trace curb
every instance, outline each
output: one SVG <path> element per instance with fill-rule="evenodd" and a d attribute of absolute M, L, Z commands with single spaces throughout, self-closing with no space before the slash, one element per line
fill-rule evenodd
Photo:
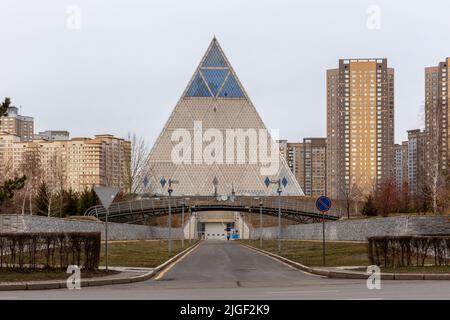
<path fill-rule="evenodd" d="M 81 287 L 86 287 L 103 286 L 117 284 L 127 284 L 136 282 L 145 281 L 150 279 L 163 269 L 186 254 L 188 254 L 200 245 L 200 241 L 192 246 L 187 248 L 173 257 L 163 263 L 150 271 L 141 275 L 123 278 L 108 279 L 96 278 L 81 280 Z M 6 283 L 0 284 L 0 291 L 32 290 L 67 289 L 66 281 L 60 279 L 53 281 L 38 281 L 10 283 Z"/>
<path fill-rule="evenodd" d="M 291 260 L 276 254 L 245 244 L 240 244 L 246 247 L 253 250 L 269 256 L 305 272 L 313 274 L 330 278 L 353 279 L 368 279 L 369 275 L 363 272 L 351 271 L 345 271 L 329 270 L 310 267 Z M 450 280 L 450 273 L 441 273 L 443 274 L 435 273 L 381 273 L 381 280 Z"/>

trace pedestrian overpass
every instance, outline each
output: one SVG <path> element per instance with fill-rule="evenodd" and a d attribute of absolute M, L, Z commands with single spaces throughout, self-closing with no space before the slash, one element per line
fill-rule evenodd
<path fill-rule="evenodd" d="M 291 196 L 284 196 L 280 197 L 274 196 L 252 197 L 254 196 L 201 196 L 185 197 L 174 196 L 170 197 L 155 197 L 129 201 L 125 201 L 112 203 L 109 209 L 108 221 L 113 222 L 137 224 L 142 223 L 151 217 L 165 216 L 169 214 L 169 206 L 172 214 L 204 212 L 224 211 L 244 213 L 262 213 L 263 215 L 278 216 L 279 210 L 282 218 L 294 221 L 298 223 L 310 223 L 319 222 L 323 219 L 329 221 L 334 221 L 343 216 L 345 209 L 339 206 L 333 206 L 327 214 L 323 214 L 318 211 L 315 206 L 315 199 L 305 197 Z M 84 215 L 87 216 L 94 216 L 100 220 L 105 221 L 106 211 L 103 206 L 99 205 L 88 208 Z"/>

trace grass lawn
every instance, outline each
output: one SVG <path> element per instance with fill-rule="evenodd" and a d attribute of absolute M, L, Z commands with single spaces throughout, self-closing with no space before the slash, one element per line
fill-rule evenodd
<path fill-rule="evenodd" d="M 365 243 L 335 242 L 326 242 L 326 266 L 365 266 L 369 265 L 367 254 L 367 246 Z M 322 242 L 288 240 L 284 240 L 282 243 L 281 255 L 289 259 L 308 266 L 322 266 Z M 277 240 L 263 240 L 263 249 L 270 252 L 278 254 L 278 244 Z M 244 243 L 259 248 L 259 240 L 240 240 Z"/>
<path fill-rule="evenodd" d="M 426 266 L 420 267 L 414 266 L 411 266 L 407 267 L 398 267 L 394 268 L 390 267 L 381 267 L 381 271 L 384 273 L 450 273 L 450 266 Z M 366 271 L 366 268 L 362 269 L 358 268 L 353 270 L 362 271 Z"/>
<path fill-rule="evenodd" d="M 146 267 L 151 268 L 156 267 L 188 247 L 189 247 L 189 241 L 185 239 L 185 244 L 184 249 L 181 246 L 181 240 L 172 240 L 172 256 L 168 254 L 168 240 L 151 240 L 149 241 L 140 241 L 108 242 L 108 262 L 109 266 L 134 267 Z M 102 243 L 101 261 L 99 265 L 104 266 L 105 262 L 104 255 L 104 243 Z M 192 245 L 196 242 L 192 241 Z"/>
<path fill-rule="evenodd" d="M 0 272 L 0 283 L 5 282 L 23 282 L 27 281 L 50 280 L 62 280 L 67 279 L 70 275 L 63 271 L 51 271 L 47 270 L 31 271 L 14 271 L 4 270 Z M 107 272 L 103 270 L 99 270 L 97 271 L 82 271 L 81 274 L 82 279 L 85 278 L 99 277 L 116 274 L 116 271 L 111 271 Z"/>
<path fill-rule="evenodd" d="M 381 267 L 382 272 L 391 273 L 403 273 L 407 272 L 414 273 L 450 273 L 450 266 L 426 266 L 422 267 L 410 266 L 408 267 L 403 267 L 393 268 Z"/>

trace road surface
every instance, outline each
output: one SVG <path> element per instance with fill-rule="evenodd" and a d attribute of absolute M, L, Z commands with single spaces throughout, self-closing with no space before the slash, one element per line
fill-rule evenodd
<path fill-rule="evenodd" d="M 337 279 L 330 279 L 305 273 L 264 255 L 233 242 L 211 240 L 204 242 L 191 253 L 183 258 L 152 280 L 130 284 L 85 288 L 78 290 L 68 290 L 64 289 L 40 291 L 20 291 L 0 292 L 0 299 L 187 299 L 322 299 L 450 299 L 450 281 L 382 281 L 380 290 L 368 290 L 365 280 Z"/>

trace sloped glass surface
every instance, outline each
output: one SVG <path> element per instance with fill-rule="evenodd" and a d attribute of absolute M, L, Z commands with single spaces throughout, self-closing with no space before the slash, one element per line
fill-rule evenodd
<path fill-rule="evenodd" d="M 193 81 L 186 94 L 186 97 L 210 97 L 211 95 L 207 87 L 200 74 L 198 73 L 197 73 Z"/>
<path fill-rule="evenodd" d="M 217 96 L 217 94 L 228 73 L 228 69 L 202 69 L 201 71 L 208 85 L 214 96 Z"/>
<path fill-rule="evenodd" d="M 219 94 L 219 97 L 244 97 L 244 95 L 234 76 L 230 73 L 226 81 Z"/>
<path fill-rule="evenodd" d="M 227 65 L 224 58 L 216 44 L 213 45 L 213 46 L 206 57 L 204 62 L 203 63 L 202 67 L 227 67 Z"/>

